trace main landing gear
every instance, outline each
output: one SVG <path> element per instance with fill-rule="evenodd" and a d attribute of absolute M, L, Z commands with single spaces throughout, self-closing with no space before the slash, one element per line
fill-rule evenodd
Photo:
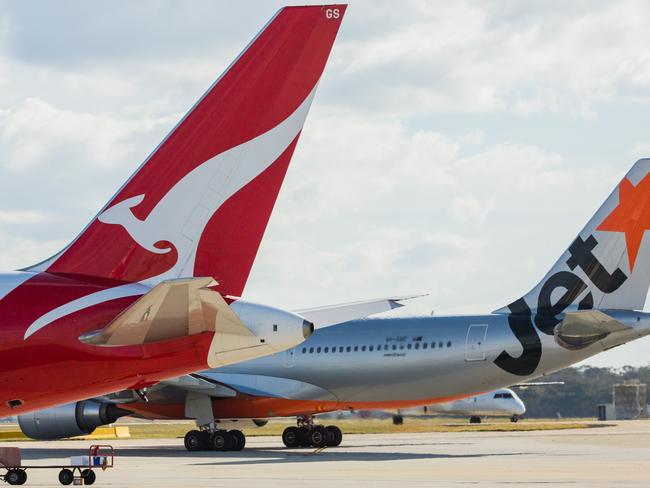
<path fill-rule="evenodd" d="M 217 430 L 213 431 L 207 430 L 192 430 L 185 435 L 184 442 L 185 448 L 189 451 L 240 451 L 245 447 L 246 441 L 245 435 L 240 430 Z"/>
<path fill-rule="evenodd" d="M 304 447 L 334 447 L 340 445 L 343 435 L 340 429 L 333 425 L 328 426 L 314 425 L 312 417 L 298 417 L 296 427 L 289 427 L 285 429 L 282 435 L 282 439 L 285 446 L 289 448 Z"/>

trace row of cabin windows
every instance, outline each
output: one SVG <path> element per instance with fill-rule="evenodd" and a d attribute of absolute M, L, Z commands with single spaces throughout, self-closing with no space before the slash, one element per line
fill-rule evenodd
<path fill-rule="evenodd" d="M 497 399 L 500 398 L 508 399 L 509 398 L 513 398 L 513 396 L 511 393 L 507 392 L 503 393 L 495 393 L 493 398 Z"/>
<path fill-rule="evenodd" d="M 349 346 L 338 346 L 338 352 L 337 350 L 337 346 L 313 347 L 302 347 L 302 353 L 328 353 L 359 352 L 357 351 L 365 352 L 380 351 L 411 349 L 435 349 L 436 347 L 441 348 L 445 347 L 445 343 L 442 341 L 438 342 L 422 342 L 393 344 L 391 345 L 387 344 L 374 346 L 375 345 Z M 447 348 L 451 347 L 452 342 L 447 340 L 446 345 Z"/>

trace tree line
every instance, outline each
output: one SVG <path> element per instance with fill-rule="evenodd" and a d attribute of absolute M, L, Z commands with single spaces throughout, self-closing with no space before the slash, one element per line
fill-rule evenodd
<path fill-rule="evenodd" d="M 515 390 L 525 403 L 527 411 L 525 416 L 530 418 L 579 417 L 597 417 L 597 404 L 612 403 L 612 397 L 613 385 L 628 380 L 638 379 L 642 383 L 650 384 L 650 366 L 641 367 L 605 368 L 584 366 L 580 367 L 568 368 L 530 382 L 563 381 L 565 385 L 554 385 L 531 387 L 525 389 L 517 388 Z"/>

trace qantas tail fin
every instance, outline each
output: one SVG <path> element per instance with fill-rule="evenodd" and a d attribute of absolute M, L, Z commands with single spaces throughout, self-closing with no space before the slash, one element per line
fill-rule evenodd
<path fill-rule="evenodd" d="M 539 284 L 525 296 L 495 313 L 514 313 L 527 312 L 527 309 L 536 311 L 536 323 L 539 329 L 552 334 L 552 329 L 559 321 L 558 314 L 571 309 L 612 309 L 639 310 L 643 308 L 650 284 L 650 238 L 645 240 L 645 233 L 650 227 L 650 159 L 638 160 L 604 203 Z"/>
<path fill-rule="evenodd" d="M 219 282 L 221 295 L 241 295 L 321 76 L 345 11 L 346 5 L 284 7 L 272 19 L 74 241 L 57 255 L 30 270 L 94 276 L 128 282 L 145 282 L 151 284 L 180 277 L 212 277 Z"/>

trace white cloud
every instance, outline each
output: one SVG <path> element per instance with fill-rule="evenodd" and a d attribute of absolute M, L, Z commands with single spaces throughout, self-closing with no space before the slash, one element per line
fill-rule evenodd
<path fill-rule="evenodd" d="M 0 225 L 5 224 L 18 224 L 22 225 L 27 224 L 37 224 L 42 222 L 46 219 L 46 215 L 44 213 L 36 211 L 12 211 L 0 210 Z"/>
<path fill-rule="evenodd" d="M 67 110 L 61 110 L 39 99 L 29 98 L 22 103 L 0 113 L 0 150 L 3 155 L 2 166 L 13 172 L 22 172 L 58 161 L 70 168 L 70 163 L 89 163 L 93 165 L 118 167 L 128 161 L 127 157 L 134 151 L 131 139 L 135 139 L 162 122 L 168 123 L 168 120 L 123 121 L 106 114 L 75 113 Z"/>
<path fill-rule="evenodd" d="M 483 224 L 491 211 L 495 209 L 496 205 L 494 197 L 490 197 L 484 201 L 471 196 L 466 196 L 462 197 L 456 197 L 452 199 L 450 211 L 453 218 L 461 222 L 468 222 L 478 224 Z"/>

